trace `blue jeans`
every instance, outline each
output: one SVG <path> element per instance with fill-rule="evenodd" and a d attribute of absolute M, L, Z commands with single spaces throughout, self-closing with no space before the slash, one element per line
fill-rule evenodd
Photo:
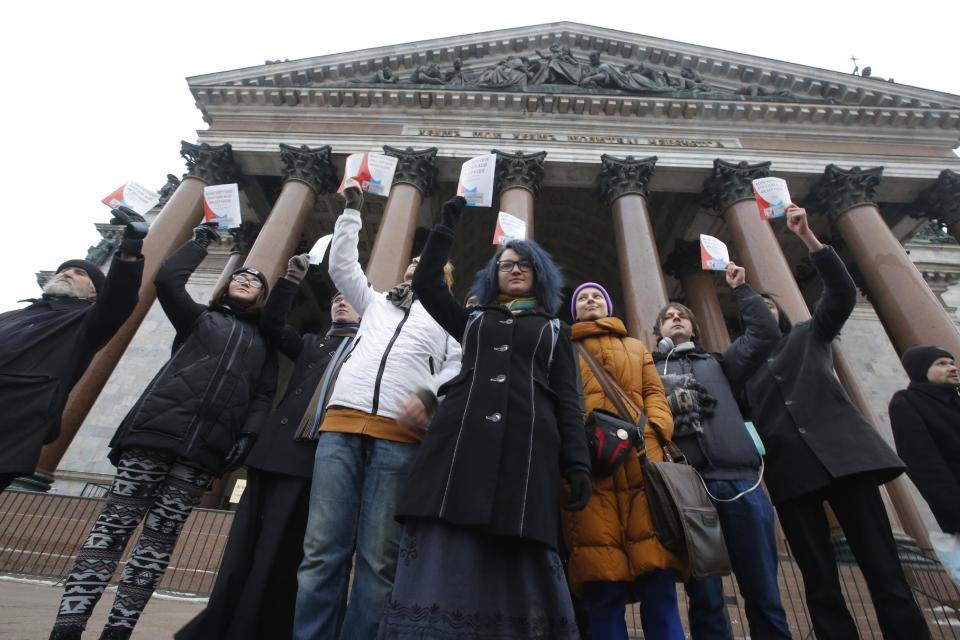
<path fill-rule="evenodd" d="M 375 638 L 381 614 L 391 593 L 395 574 L 401 526 L 394 519 L 395 509 L 401 487 L 414 461 L 418 445 L 376 439 L 363 435 L 328 432 L 320 436 L 316 452 L 308 521 L 304 544 L 304 557 L 298 571 L 298 586 L 293 637 L 297 640 L 325 640 Z M 347 599 L 351 562 L 355 550 L 356 554 L 353 585 L 348 604 Z"/>
<path fill-rule="evenodd" d="M 763 490 L 759 488 L 732 502 L 715 502 L 732 567 L 743 600 L 750 631 L 752 640 L 787 639 L 791 637 L 777 582 L 778 564 L 773 507 Z M 689 620 L 692 640 L 728 640 L 732 638 L 720 576 L 701 580 L 690 579 L 685 585 L 689 601 Z M 753 485 L 754 481 L 706 480 L 707 489 L 718 498 L 730 498 Z"/>
<path fill-rule="evenodd" d="M 641 602 L 641 623 L 645 640 L 684 640 L 684 632 L 680 618 L 676 590 L 676 573 L 670 569 L 658 569 L 637 577 L 632 585 Z M 584 599 L 587 609 L 591 634 L 594 640 L 628 640 L 625 618 L 625 593 L 630 583 L 599 581 L 585 583 L 584 588 Z"/>

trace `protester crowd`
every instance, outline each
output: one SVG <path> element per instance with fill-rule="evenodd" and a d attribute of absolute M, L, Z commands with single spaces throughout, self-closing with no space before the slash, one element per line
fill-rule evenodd
<path fill-rule="evenodd" d="M 138 525 L 144 527 L 124 569 L 101 639 L 128 639 L 165 570 L 187 516 L 218 477 L 245 464 L 247 479 L 208 606 L 174 636 L 179 640 L 228 638 L 363 639 L 466 638 L 626 639 L 625 606 L 638 602 L 645 639 L 683 640 L 677 585 L 684 584 L 692 639 L 733 638 L 720 575 L 735 574 L 753 639 L 791 638 L 778 584 L 777 518 L 802 575 L 815 636 L 821 640 L 859 637 L 843 597 L 824 502 L 829 505 L 866 580 L 884 638 L 920 640 L 931 636 L 901 566 L 878 486 L 907 471 L 947 534 L 960 535 L 960 379 L 954 355 L 934 345 L 915 345 L 902 356 L 911 384 L 891 399 L 890 415 L 899 457 L 857 411 L 832 371 L 831 346 L 857 302 L 855 285 L 838 255 L 811 232 L 804 209 L 790 205 L 786 226 L 806 247 L 824 288 L 809 320 L 792 324 L 773 294 L 751 289 L 744 269 L 730 262 L 724 275 L 738 309 L 743 332 L 721 353 L 706 352 L 694 312 L 672 301 L 656 315 L 654 346 L 629 336 L 603 283 L 581 282 L 569 300 L 572 325 L 558 320 L 565 282 L 554 259 L 533 240 L 507 240 L 474 277 L 466 305 L 453 297 L 450 256 L 465 200 L 446 201 L 424 247 L 391 291 L 374 291 L 358 262 L 363 192 L 349 179 L 330 248 L 329 273 L 336 287 L 328 331 L 304 334 L 287 319 L 310 265 L 305 255 L 291 256 L 286 273 L 273 287 L 255 267 L 237 269 L 208 305 L 193 301 L 185 285 L 219 235 L 208 223 L 164 261 L 155 278 L 158 301 L 177 333 L 171 354 L 116 430 L 108 456 L 118 469 L 99 515 L 68 573 L 50 639 L 79 639 Z M 67 395 L 94 356 L 136 306 L 147 225 L 131 211 L 118 210 L 126 230 L 107 276 L 86 261 L 66 261 L 30 306 L 0 315 L 0 393 L 9 412 L 0 435 L 0 489 L 34 469 L 42 444 L 56 439 Z M 278 392 L 278 356 L 293 363 L 290 379 Z"/>

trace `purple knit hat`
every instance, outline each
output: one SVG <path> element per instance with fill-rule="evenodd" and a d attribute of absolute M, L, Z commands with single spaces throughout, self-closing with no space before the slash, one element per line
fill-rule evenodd
<path fill-rule="evenodd" d="M 577 321 L 576 305 L 576 301 L 579 294 L 584 288 L 596 288 L 601 292 L 606 302 L 607 308 L 607 315 L 609 316 L 613 315 L 613 307 L 611 297 L 603 286 L 597 283 L 591 282 L 585 282 L 576 287 L 572 295 L 571 302 L 571 316 L 574 321 Z"/>

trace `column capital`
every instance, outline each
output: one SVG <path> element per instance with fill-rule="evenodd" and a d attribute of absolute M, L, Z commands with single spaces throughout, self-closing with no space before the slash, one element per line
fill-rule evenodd
<path fill-rule="evenodd" d="M 883 172 L 883 167 L 875 167 L 866 169 L 856 166 L 849 169 L 843 169 L 833 163 L 825 168 L 818 184 L 811 193 L 810 198 L 815 212 L 827 214 L 832 221 L 845 211 L 858 204 L 872 203 Z"/>
<path fill-rule="evenodd" d="M 923 217 L 935 221 L 941 225 L 948 226 L 960 223 L 960 173 L 945 168 L 939 175 L 936 181 L 929 187 L 922 191 L 915 202 L 916 209 L 910 214 L 914 217 Z"/>
<path fill-rule="evenodd" d="M 302 182 L 311 188 L 316 194 L 331 193 L 337 190 L 339 183 L 336 170 L 332 162 L 331 147 L 326 145 L 312 149 L 306 145 L 297 146 L 280 143 L 279 147 L 281 160 L 283 167 L 283 182 L 294 181 Z"/>
<path fill-rule="evenodd" d="M 438 170 L 436 163 L 438 148 L 434 147 L 418 150 L 409 147 L 402 149 L 385 145 L 383 149 L 386 155 L 398 158 L 398 163 L 393 184 L 409 184 L 415 187 L 425 196 L 430 195 L 433 191 L 436 181 Z"/>
<path fill-rule="evenodd" d="M 646 198 L 648 194 L 648 184 L 655 171 L 655 166 L 658 158 L 655 156 L 639 159 L 629 156 L 621 159 L 604 153 L 601 157 L 601 169 L 598 179 L 599 190 L 609 206 L 622 195 L 635 194 Z"/>
<path fill-rule="evenodd" d="M 237 181 L 240 175 L 239 168 L 233 159 L 232 146 L 228 143 L 216 146 L 212 146 L 207 143 L 193 144 L 182 140 L 180 154 L 185 161 L 188 169 L 184 177 L 194 177 L 204 181 L 209 185 L 225 184 Z"/>
<path fill-rule="evenodd" d="M 714 160 L 712 175 L 704 182 L 702 201 L 703 207 L 722 213 L 730 206 L 736 202 L 744 199 L 753 198 L 752 180 L 770 176 L 771 161 L 751 164 L 746 161 L 730 162 L 718 158 Z"/>
<path fill-rule="evenodd" d="M 232 237 L 234 242 L 231 253 L 237 253 L 243 255 L 247 255 L 250 251 L 258 236 L 261 229 L 261 225 L 251 221 L 244 221 L 237 227 L 231 230 Z"/>
<path fill-rule="evenodd" d="M 544 172 L 544 162 L 547 152 L 525 153 L 521 151 L 513 152 L 503 152 L 493 149 L 493 153 L 497 156 L 495 182 L 497 192 L 501 192 L 505 189 L 519 187 L 531 192 L 536 197 L 540 194 Z"/>
<path fill-rule="evenodd" d="M 693 273 L 701 272 L 701 259 L 699 243 L 694 241 L 688 241 L 678 238 L 675 242 L 674 250 L 668 255 L 666 260 L 663 265 L 664 270 L 674 277 L 680 279 Z"/>

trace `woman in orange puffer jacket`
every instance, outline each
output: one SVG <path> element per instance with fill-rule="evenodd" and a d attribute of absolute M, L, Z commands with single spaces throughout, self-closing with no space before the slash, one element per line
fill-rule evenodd
<path fill-rule="evenodd" d="M 586 603 L 591 633 L 595 640 L 626 639 L 625 606 L 628 601 L 640 601 L 643 636 L 649 640 L 682 640 L 684 636 L 679 615 L 675 582 L 685 570 L 683 562 L 664 548 L 655 538 L 639 458 L 631 454 L 611 477 L 593 477 L 593 495 L 584 511 L 563 513 L 564 534 L 569 552 L 568 570 L 571 589 Z M 575 323 L 572 328 L 573 340 L 587 349 L 597 361 L 668 438 L 673 434 L 673 419 L 650 353 L 640 341 L 629 337 L 622 321 L 612 315 L 612 305 L 609 295 L 601 285 L 589 282 L 580 285 L 574 292 L 571 309 Z M 603 409 L 616 413 L 615 405 L 606 395 L 591 369 L 581 356 L 580 363 L 586 413 L 594 409 Z M 646 451 L 652 460 L 662 460 L 662 453 L 652 427 L 648 423 L 645 432 Z"/>

